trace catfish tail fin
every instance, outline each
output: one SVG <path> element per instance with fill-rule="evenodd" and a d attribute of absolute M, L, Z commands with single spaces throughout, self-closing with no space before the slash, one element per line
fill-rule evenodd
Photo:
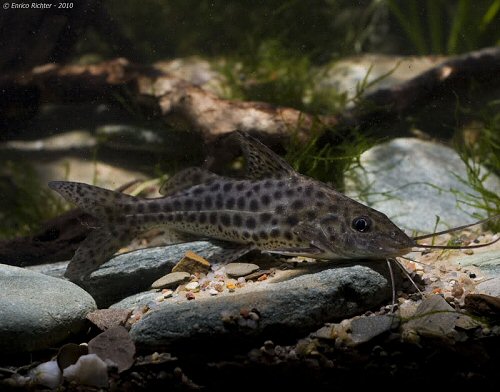
<path fill-rule="evenodd" d="M 86 212 L 98 218 L 98 225 L 80 245 L 68 266 L 65 275 L 69 280 L 77 282 L 82 280 L 104 263 L 109 260 L 114 253 L 133 239 L 138 231 L 126 225 L 120 225 L 112 219 L 123 212 L 122 208 L 135 202 L 137 198 L 113 191 L 77 182 L 57 181 L 49 182 L 49 187 Z"/>

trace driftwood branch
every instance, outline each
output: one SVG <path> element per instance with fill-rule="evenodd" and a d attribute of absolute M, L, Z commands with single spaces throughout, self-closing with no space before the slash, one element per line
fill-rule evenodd
<path fill-rule="evenodd" d="M 94 65 L 79 66 L 75 65 L 48 65 L 35 68 L 31 72 L 7 75 L 0 78 L 0 87 L 10 91 L 38 91 L 41 101 L 59 102 L 67 100 L 84 100 L 111 98 L 116 93 L 124 94 L 144 110 L 163 119 L 169 125 L 198 131 L 206 142 L 212 141 L 219 136 L 237 129 L 258 134 L 266 140 L 286 137 L 295 129 L 301 137 L 307 138 L 314 120 L 318 120 L 327 127 L 349 128 L 362 126 L 377 117 L 392 118 L 407 114 L 419 106 L 446 93 L 451 88 L 459 88 L 467 81 L 473 80 L 487 85 L 500 77 L 500 48 L 488 48 L 456 57 L 433 68 L 412 79 L 390 88 L 381 89 L 367 95 L 360 106 L 337 115 L 317 117 L 292 108 L 279 107 L 260 102 L 246 102 L 223 99 L 191 83 L 163 72 L 153 66 L 139 66 L 122 58 Z"/>
<path fill-rule="evenodd" d="M 448 94 L 450 90 L 458 91 L 468 85 L 471 81 L 488 86 L 493 82 L 498 84 L 500 80 L 500 47 L 492 47 L 472 52 L 453 58 L 434 67 L 409 80 L 389 88 L 378 89 L 365 97 L 363 104 L 342 114 L 338 122 L 345 127 L 361 126 L 368 121 L 372 121 L 374 116 L 390 118 L 400 117 L 410 113 L 429 102 Z"/>

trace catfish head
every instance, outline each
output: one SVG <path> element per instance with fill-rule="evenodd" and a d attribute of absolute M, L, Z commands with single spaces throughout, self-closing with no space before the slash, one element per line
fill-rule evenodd
<path fill-rule="evenodd" d="M 376 210 L 355 201 L 337 192 L 333 191 L 331 202 L 326 205 L 315 221 L 302 224 L 297 228 L 297 234 L 301 237 L 309 240 L 312 248 L 316 248 L 317 252 L 314 258 L 331 259 L 347 258 L 354 259 L 381 259 L 400 256 L 410 252 L 416 244 L 415 240 L 409 237 L 384 214 Z"/>

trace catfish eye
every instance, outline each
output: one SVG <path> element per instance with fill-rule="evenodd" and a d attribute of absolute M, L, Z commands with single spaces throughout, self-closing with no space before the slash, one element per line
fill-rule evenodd
<path fill-rule="evenodd" d="M 366 217 L 358 217 L 353 220 L 352 225 L 353 229 L 354 229 L 359 232 L 365 232 L 369 230 L 371 223 L 370 219 Z"/>

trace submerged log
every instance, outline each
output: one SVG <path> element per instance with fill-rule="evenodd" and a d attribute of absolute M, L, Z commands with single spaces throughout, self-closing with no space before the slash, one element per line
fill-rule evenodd
<path fill-rule="evenodd" d="M 198 131 L 206 142 L 211 142 L 221 135 L 229 133 L 236 129 L 256 134 L 265 140 L 272 141 L 288 137 L 293 129 L 300 138 L 307 139 L 314 122 L 318 121 L 327 128 L 336 127 L 348 133 L 351 128 L 371 125 L 375 118 L 379 122 L 389 121 L 412 112 L 431 100 L 463 87 L 464 83 L 471 81 L 486 85 L 498 80 L 500 73 L 500 47 L 480 50 L 455 57 L 429 70 L 414 78 L 392 87 L 378 90 L 365 96 L 360 105 L 337 115 L 315 116 L 293 108 L 275 106 L 261 102 L 229 100 L 221 98 L 185 80 L 168 74 L 153 66 L 138 65 L 121 58 L 93 65 L 63 65 L 51 64 L 35 68 L 31 71 L 5 75 L 0 78 L 0 88 L 9 91 L 35 91 L 42 102 L 105 100 L 114 100 L 117 94 L 124 96 L 143 110 L 148 117 L 159 117 L 170 126 Z"/>

